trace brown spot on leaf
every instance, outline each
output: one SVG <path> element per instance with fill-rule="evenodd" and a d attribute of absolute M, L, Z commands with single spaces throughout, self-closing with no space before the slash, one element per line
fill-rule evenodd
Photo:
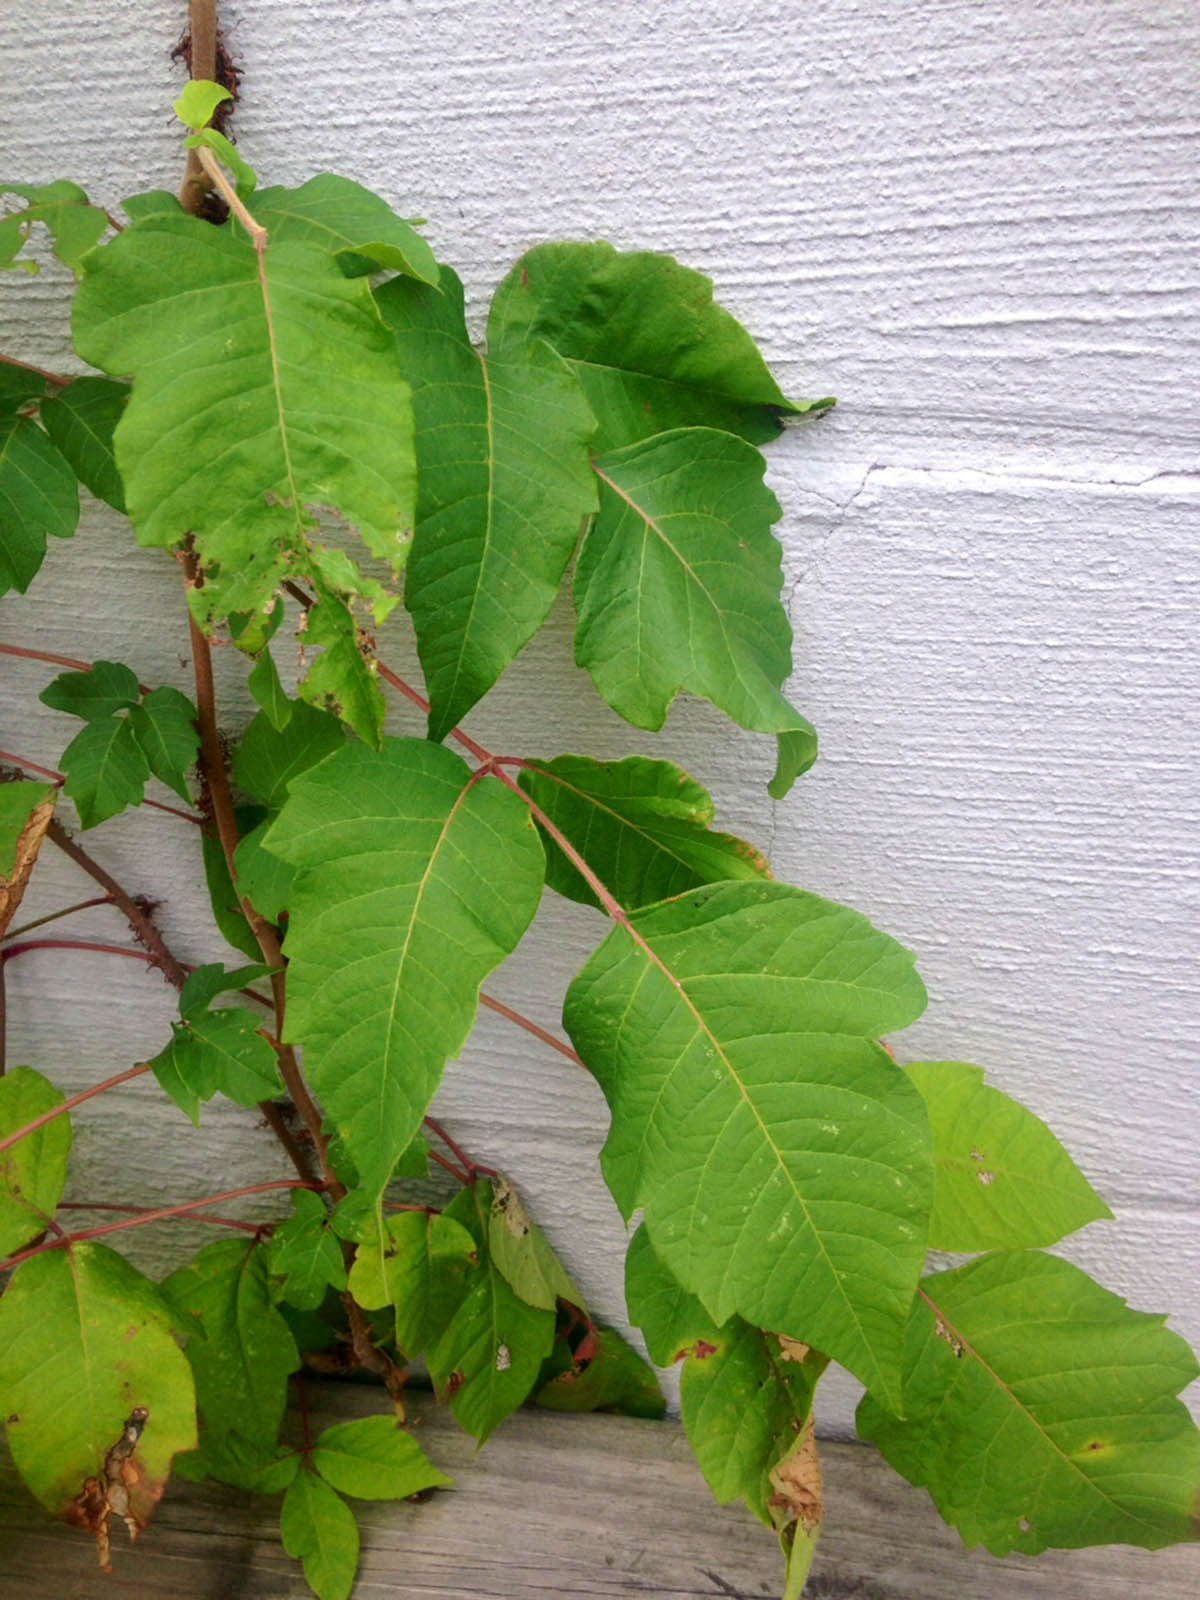
<path fill-rule="evenodd" d="M 1021 1517 L 1018 1522 L 1019 1531 L 1023 1534 L 1029 1533 L 1032 1529 L 1032 1525 L 1028 1518 Z"/>
<path fill-rule="evenodd" d="M 935 1321 L 935 1334 L 949 1344 L 958 1359 L 962 1359 L 965 1352 L 965 1344 L 939 1313 Z"/>
<path fill-rule="evenodd" d="M 995 1173 L 988 1170 L 982 1170 L 977 1174 L 978 1180 L 983 1186 L 989 1186 L 995 1182 Z"/>
<path fill-rule="evenodd" d="M 786 1335 L 778 1335 L 781 1359 L 801 1364 L 806 1360 L 811 1351 L 811 1347 Z"/>
<path fill-rule="evenodd" d="M 462 1387 L 465 1380 L 465 1375 L 460 1369 L 451 1373 L 445 1387 L 445 1395 L 447 1400 L 452 1400 Z"/>
<path fill-rule="evenodd" d="M 502 1218 L 509 1233 L 516 1239 L 522 1239 L 530 1234 L 532 1221 L 516 1189 L 503 1173 L 497 1173 L 493 1181 L 493 1196 L 492 1215 Z"/>
<path fill-rule="evenodd" d="M 718 1352 L 719 1347 L 704 1340 L 699 1340 L 688 1353 L 695 1359 L 700 1360 L 707 1359 Z"/>
<path fill-rule="evenodd" d="M 777 1528 L 782 1529 L 797 1521 L 807 1535 L 812 1535 L 820 1524 L 824 1507 L 820 1464 L 815 1439 L 813 1419 L 810 1414 L 800 1438 L 770 1472 L 770 1481 L 774 1491 L 768 1503 Z"/>
<path fill-rule="evenodd" d="M 123 1426 L 120 1436 L 106 1454 L 102 1478 L 86 1478 L 79 1493 L 66 1507 L 62 1516 L 69 1524 L 86 1529 L 96 1537 L 100 1565 L 104 1571 L 111 1572 L 110 1549 L 110 1521 L 114 1514 L 124 1521 L 133 1542 L 146 1526 L 165 1488 L 165 1480 L 155 1481 L 148 1477 L 137 1450 L 150 1415 L 146 1407 L 134 1407 Z"/>

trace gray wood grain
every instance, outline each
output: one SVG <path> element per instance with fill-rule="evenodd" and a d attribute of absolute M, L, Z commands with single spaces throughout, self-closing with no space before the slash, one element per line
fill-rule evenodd
<path fill-rule="evenodd" d="M 357 1504 L 364 1546 L 354 1600 L 447 1600 L 549 1600 L 553 1596 L 593 1600 L 762 1600 L 781 1593 L 781 1561 L 773 1539 L 742 1507 L 717 1507 L 697 1470 L 680 1425 L 612 1417 L 568 1417 L 525 1411 L 512 1418 L 476 1457 L 473 1442 L 423 1395 L 412 1403 L 423 1446 L 459 1485 L 419 1503 Z M 827 1442 L 822 1448 L 827 1520 L 807 1596 L 811 1600 L 1194 1600 L 1200 1589 L 1200 1548 L 1180 1548 L 1154 1553 L 1112 1548 L 997 1561 L 964 1548 L 938 1518 L 927 1497 L 901 1481 L 865 1446 Z M 50 1522 L 22 1490 L 7 1459 L 0 1475 L 0 1596 L 76 1600 L 302 1600 L 310 1591 L 279 1543 L 277 1500 L 246 1497 L 213 1485 L 172 1484 L 149 1532 L 134 1551 L 114 1540 L 115 1574 L 104 1578 L 83 1535 Z M 313 1429 L 381 1409 L 379 1392 L 361 1386 L 307 1385 Z"/>

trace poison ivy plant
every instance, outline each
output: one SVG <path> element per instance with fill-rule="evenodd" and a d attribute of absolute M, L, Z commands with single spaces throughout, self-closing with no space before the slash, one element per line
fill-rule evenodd
<path fill-rule="evenodd" d="M 482 350 L 471 344 L 461 282 L 386 199 L 334 174 L 265 188 L 227 133 L 232 88 L 197 78 L 177 104 L 190 157 L 184 201 L 155 189 L 128 198 L 121 230 L 72 183 L 7 188 L 20 206 L 0 221 L 0 265 L 40 226 L 80 281 L 73 318 L 78 355 L 101 372 L 65 377 L 0 358 L 0 582 L 22 593 L 79 519 L 79 483 L 176 561 L 195 692 L 143 684 L 140 664 L 15 652 L 51 669 L 42 704 L 83 722 L 54 771 L 5 767 L 0 800 L 0 960 L 69 941 L 20 937 L 78 905 L 11 927 L 45 838 L 93 879 L 139 940 L 133 951 L 179 991 L 179 1017 L 158 1053 L 68 1096 L 58 1061 L 0 1077 L 0 1241 L 11 1278 L 0 1302 L 0 1404 L 17 1470 L 48 1509 L 91 1531 L 107 1565 L 114 1520 L 140 1534 L 171 1470 L 281 1499 L 281 1538 L 323 1600 L 349 1596 L 359 1561 L 354 1500 L 405 1498 L 449 1485 L 401 1421 L 414 1363 L 480 1445 L 518 1406 L 663 1414 L 656 1372 L 594 1306 L 509 1176 L 478 1164 L 429 1113 L 443 1074 L 486 1005 L 592 1074 L 611 1113 L 601 1170 L 633 1232 L 627 1262 L 627 1308 L 657 1366 L 679 1364 L 682 1423 L 717 1500 L 740 1500 L 781 1539 L 787 1600 L 804 1588 L 823 1512 L 813 1393 L 834 1360 L 866 1385 L 859 1427 L 965 1536 L 1001 1554 L 1111 1540 L 1151 1547 L 1195 1535 L 1200 1436 L 1178 1397 L 1197 1365 L 1178 1337 L 1041 1248 L 1111 1213 L 1047 1127 L 964 1062 L 899 1062 L 882 1040 L 917 1019 L 927 999 L 911 953 L 857 912 L 775 879 L 760 848 L 719 829 L 712 797 L 683 767 L 642 754 L 491 752 L 458 726 L 537 634 L 566 585 L 576 610 L 575 656 L 609 706 L 636 729 L 659 729 L 679 692 L 697 695 L 778 747 L 778 799 L 816 756 L 815 732 L 783 692 L 793 666 L 774 499 L 759 446 L 832 402 L 790 402 L 706 278 L 670 258 L 592 242 L 535 247 L 496 289 Z M 74 1106 L 141 1076 L 194 1121 L 217 1093 L 263 1118 L 289 1164 L 286 1177 L 142 1210 L 112 1198 L 65 1202 Z M 250 965 L 186 964 L 166 945 L 153 912 L 72 837 L 58 810 L 90 829 L 147 800 L 150 778 L 168 786 L 221 933 Z M 569 1044 L 480 988 L 521 942 L 547 888 L 608 920 L 564 1000 Z M 224 1231 L 155 1286 L 99 1238 L 180 1215 Z M 303 1386 L 313 1370 L 369 1373 L 386 1387 L 391 1409 L 312 1434 Z M 402 580 L 429 701 L 377 655 Z M 256 713 L 245 728 L 221 725 L 212 645 L 234 645 Z M 386 736 L 383 683 L 428 712 L 427 738 Z M 928 1249 L 991 1253 L 928 1276 Z M 115 1217 L 79 1227 L 78 1207 Z"/>

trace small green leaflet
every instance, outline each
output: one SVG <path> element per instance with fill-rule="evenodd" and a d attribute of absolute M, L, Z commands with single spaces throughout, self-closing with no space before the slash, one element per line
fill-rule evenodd
<path fill-rule="evenodd" d="M 310 1191 L 297 1189 L 292 1194 L 295 1216 L 275 1229 L 269 1252 L 269 1264 L 272 1275 L 283 1280 L 277 1296 L 302 1310 L 315 1310 L 322 1304 L 329 1288 L 339 1292 L 346 1288 L 347 1276 L 338 1239 L 332 1228 L 332 1215 L 320 1197 Z"/>
<path fill-rule="evenodd" d="M 39 570 L 46 555 L 47 537 L 70 538 L 75 533 L 79 517 L 79 496 L 75 472 L 45 432 L 29 418 L 13 415 L 0 417 L 0 596 L 13 589 L 24 594 Z"/>
<path fill-rule="evenodd" d="M 209 628 L 229 614 L 267 607 L 282 581 L 320 575 L 314 506 L 331 507 L 358 530 L 366 549 L 399 572 L 406 558 L 416 503 L 410 395 L 390 333 L 379 316 L 365 280 L 348 280 L 326 251 L 298 241 L 270 241 L 260 260 L 246 234 L 181 214 L 155 212 L 134 223 L 92 258 L 75 303 L 73 331 L 82 357 L 116 376 L 133 375 L 133 392 L 115 435 L 116 455 L 137 537 L 146 546 L 175 546 L 190 529 L 205 567 L 205 583 L 190 594 L 195 615 Z M 223 471 L 180 472 L 180 460 L 207 463 L 219 456 Z M 367 585 L 346 559 L 352 593 Z"/>
<path fill-rule="evenodd" d="M 729 879 L 771 877 L 764 855 L 745 841 L 710 829 L 715 814 L 712 799 L 699 783 L 674 764 L 634 756 L 618 762 L 598 762 L 588 757 L 564 755 L 549 762 L 530 762 L 520 774 L 521 786 L 570 842 L 624 908 L 633 911 L 703 884 Z M 566 897 L 595 907 L 599 904 L 592 890 L 544 829 L 548 885 Z"/>
<path fill-rule="evenodd" d="M 904 1328 L 924 1258 L 932 1182 L 927 1118 L 921 1097 L 875 1039 L 919 1016 L 926 998 L 909 953 L 858 914 L 787 885 L 748 881 L 695 890 L 632 916 L 630 930 L 616 928 L 574 982 L 566 997 L 563 1022 L 609 1103 L 613 1124 L 601 1158 L 606 1181 L 627 1218 L 640 1204 L 656 1253 L 720 1325 L 733 1314 L 817 1345 L 897 1403 Z"/>
<path fill-rule="evenodd" d="M 779 688 L 791 671 L 791 627 L 781 601 L 781 550 L 770 529 L 781 513 L 777 499 L 762 481 L 764 462 L 760 452 L 747 442 L 711 429 L 679 429 L 598 458 L 593 465 L 602 487 L 599 513 L 583 545 L 575 573 L 576 657 L 610 706 L 638 728 L 660 729 L 680 688 L 709 700 L 742 728 L 786 736 L 771 794 L 780 799 L 796 776 L 816 759 L 816 737 L 809 723 L 786 702 Z"/>
<path fill-rule="evenodd" d="M 158 1082 L 174 1102 L 198 1127 L 200 1104 L 219 1092 L 239 1105 L 253 1106 L 281 1091 L 275 1050 L 262 1033 L 263 1017 L 241 1006 L 210 1010 L 210 1001 L 220 993 L 240 988 L 262 976 L 266 969 L 257 965 L 226 973 L 219 963 L 196 968 L 180 996 L 181 1021 L 173 1025 L 172 1041 L 150 1062 Z"/>
<path fill-rule="evenodd" d="M 371 274 L 383 269 L 399 272 L 436 288 L 440 270 L 429 246 L 410 223 L 396 216 L 382 198 L 349 179 L 331 174 L 320 174 L 296 189 L 270 188 L 258 191 L 254 203 L 255 218 L 278 240 L 300 241 L 328 251 L 348 278 Z"/>
<path fill-rule="evenodd" d="M 444 1332 L 427 1351 L 427 1363 L 442 1398 L 448 1398 L 457 1421 L 482 1444 L 500 1422 L 527 1399 L 535 1384 L 554 1339 L 555 1313 L 529 1305 L 515 1293 L 493 1260 L 487 1246 L 487 1220 L 493 1201 L 491 1185 L 481 1179 L 472 1190 L 463 1190 L 444 1214 L 463 1225 L 474 1237 L 479 1260 L 466 1274 L 466 1291 Z"/>
<path fill-rule="evenodd" d="M 304 648 L 315 646 L 320 650 L 298 687 L 302 699 L 347 722 L 369 745 L 379 745 L 386 711 L 386 703 L 378 683 L 376 663 L 368 645 L 361 638 L 350 606 L 328 587 L 320 576 L 314 573 L 313 581 L 319 602 L 305 613 L 301 635 Z"/>
<path fill-rule="evenodd" d="M 260 823 L 240 841 L 235 851 L 234 862 L 239 893 L 250 900 L 257 911 L 270 922 L 277 923 L 289 904 L 294 870 L 277 856 L 263 848 L 263 842 L 270 824 L 269 820 Z"/>
<path fill-rule="evenodd" d="M 404 600 L 413 617 L 430 708 L 430 738 L 441 740 L 492 686 L 543 624 L 553 604 L 584 519 L 597 509 L 597 492 L 586 445 L 596 426 L 571 369 L 543 343 L 486 356 L 472 347 L 464 320 L 462 284 L 446 267 L 436 289 L 397 277 L 378 292 L 382 314 L 396 331 L 397 345 L 413 393 L 419 464 L 417 523 Z"/>
<path fill-rule="evenodd" d="M 904 1360 L 904 1420 L 889 1414 L 868 1394 L 858 1410 L 858 1429 L 909 1482 L 928 1488 L 941 1514 L 971 1547 L 982 1542 L 995 1556 L 1118 1542 L 1150 1549 L 1196 1537 L 1195 1511 L 1200 1487 L 1200 1434 L 1177 1394 L 1196 1378 L 1200 1368 L 1184 1341 L 1165 1327 L 1165 1317 L 1136 1312 L 1073 1265 L 1037 1252 L 998 1253 L 923 1280 L 909 1325 Z"/>
<path fill-rule="evenodd" d="M 431 1464 L 411 1434 L 400 1427 L 394 1417 L 377 1415 L 335 1425 L 321 1432 L 312 1451 L 312 1466 L 332 1487 L 355 1498 L 371 1500 L 404 1499 L 432 1488 L 451 1486 L 453 1481 Z"/>
<path fill-rule="evenodd" d="M 182 94 L 174 103 L 174 110 L 180 121 L 193 130 L 201 129 L 209 124 L 218 106 L 234 98 L 230 90 L 210 80 L 202 79 L 190 79 Z"/>
<path fill-rule="evenodd" d="M 32 400 L 41 400 L 50 390 L 52 386 L 47 376 L 43 376 L 39 371 L 11 358 L 0 356 L 0 416 L 6 417 Z"/>
<path fill-rule="evenodd" d="M 66 179 L 39 186 L 11 184 L 0 185 L 0 195 L 13 194 L 27 201 L 26 209 L 0 217 L 0 268 L 20 267 L 32 275 L 38 271 L 37 261 L 15 258 L 31 234 L 33 223 L 43 224 L 49 231 L 55 256 L 80 278 L 82 257 L 95 246 L 108 227 L 108 219 L 104 211 L 89 204 L 85 191 Z"/>
<path fill-rule="evenodd" d="M 131 722 L 125 719 L 110 718 L 103 721 L 89 722 L 64 751 L 59 764 L 68 776 L 63 792 L 75 802 L 82 828 L 91 828 L 141 802 L 150 773 L 148 761 L 137 739 Z"/>
<path fill-rule="evenodd" d="M 239 893 L 233 883 L 220 839 L 215 832 L 205 828 L 201 835 L 202 858 L 209 897 L 215 923 L 223 936 L 232 947 L 251 960 L 258 958 L 261 953 L 256 939 L 245 917 Z M 251 828 L 263 816 L 260 808 L 235 807 L 235 815 L 240 830 Z"/>
<path fill-rule="evenodd" d="M 491 1258 L 512 1289 L 529 1305 L 553 1311 L 559 1299 L 585 1310 L 586 1302 L 558 1260 L 541 1230 L 531 1218 L 514 1186 L 503 1174 L 497 1174 L 492 1183 L 492 1205 L 488 1217 L 488 1247 Z"/>
<path fill-rule="evenodd" d="M 295 703 L 287 697 L 269 646 L 264 645 L 257 657 L 247 680 L 249 689 L 255 701 L 262 709 L 272 727 L 279 733 L 287 727 Z"/>
<path fill-rule="evenodd" d="M 928 1245 L 934 1249 L 960 1252 L 1048 1246 L 1096 1219 L 1111 1219 L 1112 1213 L 1086 1180 L 1051 1130 L 1027 1108 L 985 1083 L 983 1069 L 958 1062 L 922 1062 L 909 1064 L 905 1072 L 926 1101 L 932 1130 L 934 1162 L 934 1198 Z"/>
<path fill-rule="evenodd" d="M 285 1550 L 291 1557 L 302 1559 L 306 1579 L 320 1600 L 348 1600 L 357 1571 L 359 1552 L 359 1532 L 354 1514 L 341 1498 L 313 1471 L 305 1469 L 296 1474 L 286 1492 L 281 1512 L 281 1534 Z"/>
<path fill-rule="evenodd" d="M 457 756 L 425 741 L 388 739 L 378 754 L 362 746 L 348 746 L 290 782 L 288 797 L 264 844 L 300 871 L 293 883 L 285 953 L 289 956 L 287 1042 L 303 1043 L 308 1080 L 345 1142 L 366 1190 L 375 1198 L 387 1182 L 397 1159 L 416 1133 L 448 1060 L 460 1051 L 475 1020 L 480 983 L 515 947 L 536 910 L 543 882 L 544 855 L 522 800 L 490 777 L 478 780 Z"/>
<path fill-rule="evenodd" d="M 42 1233 L 55 1213 L 65 1185 L 72 1134 L 69 1118 L 64 1114 L 0 1153 L 0 1258 L 7 1258 Z M 0 1140 L 63 1103 L 64 1095 L 28 1065 L 10 1068 L 0 1082 Z"/>
<path fill-rule="evenodd" d="M 44 428 L 78 477 L 95 496 L 119 511 L 124 511 L 124 489 L 116 466 L 113 443 L 114 430 L 123 413 L 130 392 L 127 385 L 98 377 L 84 377 L 73 381 L 42 402 L 39 413 Z"/>
<path fill-rule="evenodd" d="M 360 1242 L 349 1277 L 349 1287 L 357 1302 L 368 1310 L 394 1305 L 397 1348 L 410 1361 L 440 1337 L 466 1291 L 468 1269 L 479 1263 L 475 1237 L 454 1217 L 417 1211 L 392 1214 L 376 1219 L 375 1233 Z"/>
<path fill-rule="evenodd" d="M 245 1486 L 245 1464 L 238 1442 L 265 1457 L 273 1451 L 286 1406 L 288 1376 L 300 1367 L 300 1355 L 287 1324 L 274 1305 L 269 1292 L 266 1247 L 256 1240 L 222 1239 L 204 1248 L 189 1264 L 168 1276 L 160 1291 L 179 1319 L 179 1331 L 187 1335 L 186 1354 L 194 1375 L 201 1422 L 199 1463 L 208 1475 Z"/>
<path fill-rule="evenodd" d="M 605 242 L 545 244 L 523 256 L 496 292 L 488 329 L 489 347 L 507 360 L 542 339 L 574 367 L 600 425 L 597 447 L 607 450 L 678 427 L 701 426 L 725 430 L 758 444 L 779 433 L 779 413 L 823 409 L 832 402 L 792 403 L 780 391 L 746 329 L 712 301 L 712 281 L 663 254 L 617 251 Z"/>
<path fill-rule="evenodd" d="M 80 1493 L 87 1477 L 102 1477 L 105 1459 L 137 1407 L 148 1412 L 135 1459 L 144 1477 L 131 1498 L 131 1511 L 144 1523 L 163 1491 L 173 1455 L 196 1446 L 195 1395 L 190 1368 L 175 1339 L 166 1306 L 154 1286 L 115 1252 L 96 1242 L 84 1242 L 37 1256 L 18 1268 L 0 1302 L 0 1401 L 14 1463 L 31 1492 L 52 1512 L 60 1515 Z"/>

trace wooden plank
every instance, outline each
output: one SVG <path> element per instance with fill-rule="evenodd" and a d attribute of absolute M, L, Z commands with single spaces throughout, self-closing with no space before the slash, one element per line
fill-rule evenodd
<path fill-rule="evenodd" d="M 421 1504 L 357 1504 L 364 1544 L 355 1600 L 401 1595 L 411 1600 L 547 1600 L 629 1600 L 760 1600 L 781 1593 L 781 1564 L 773 1538 L 741 1508 L 716 1507 L 694 1464 L 680 1425 L 609 1417 L 565 1417 L 526 1411 L 513 1418 L 477 1457 L 472 1441 L 422 1395 L 413 1404 L 425 1448 L 459 1483 Z M 900 1481 L 865 1446 L 823 1445 L 828 1520 L 808 1593 L 815 1600 L 1194 1600 L 1200 1589 L 1200 1551 L 1193 1547 L 1150 1553 L 1113 1548 L 998 1561 L 965 1549 L 937 1517 L 927 1497 Z M 48 1521 L 22 1490 L 7 1460 L 0 1478 L 0 1531 L 4 1547 L 0 1597 L 64 1600 L 302 1600 L 310 1591 L 279 1543 L 277 1503 L 213 1486 L 172 1485 L 151 1530 L 135 1552 L 115 1543 L 116 1574 L 103 1578 L 83 1535 Z M 308 1385 L 313 1428 L 380 1409 L 379 1393 L 359 1386 Z"/>

